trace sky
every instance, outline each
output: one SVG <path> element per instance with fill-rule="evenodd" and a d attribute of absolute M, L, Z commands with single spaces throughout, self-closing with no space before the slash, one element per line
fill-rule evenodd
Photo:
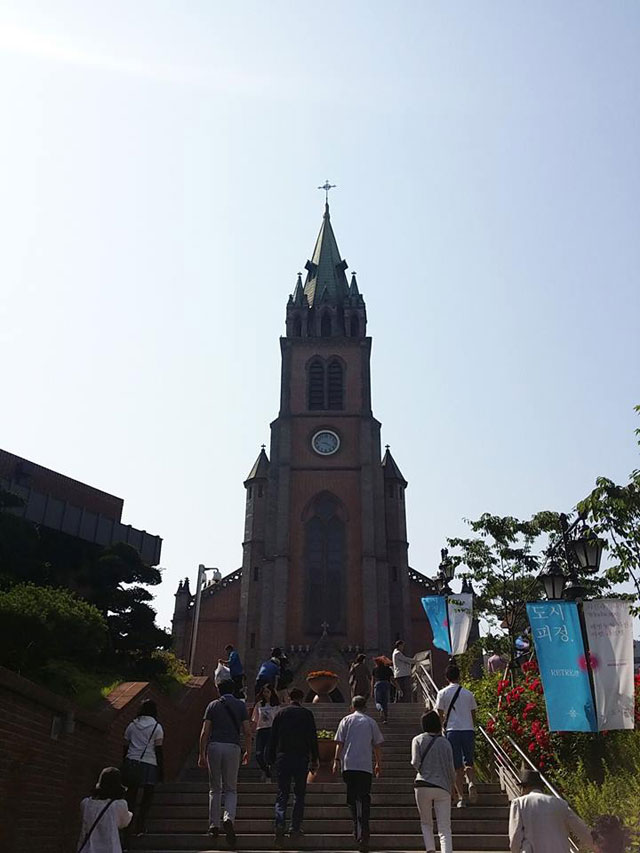
<path fill-rule="evenodd" d="M 240 566 L 245 496 L 243 483 L 277 414 L 285 306 L 321 225 L 324 195 L 315 188 L 330 178 L 332 222 L 343 257 L 357 273 L 373 339 L 373 409 L 406 479 L 411 566 L 434 575 L 446 538 L 466 533 L 465 521 L 486 512 L 527 517 L 541 509 L 571 510 L 602 474 L 621 481 L 638 463 L 633 406 L 640 402 L 640 228 L 640 5 L 635 2 L 397 2 L 393 0 L 222 2 L 216 0 L 108 2 L 4 0 L 0 6 L 0 234 L 0 356 L 3 366 L 0 447 L 125 499 L 124 521 L 163 537 L 163 583 L 155 592 L 160 625 L 169 626 L 177 583 L 203 563 L 227 574 Z"/>

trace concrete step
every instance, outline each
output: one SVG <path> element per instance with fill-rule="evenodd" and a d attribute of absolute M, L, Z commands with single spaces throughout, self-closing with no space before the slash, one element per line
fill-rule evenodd
<path fill-rule="evenodd" d="M 219 845 L 211 842 L 204 833 L 182 834 L 153 834 L 149 833 L 135 840 L 135 849 L 151 851 L 181 851 L 186 850 L 203 852 L 203 844 L 213 849 L 225 849 L 224 837 Z M 501 834 L 453 834 L 453 850 L 481 851 L 508 850 L 508 844 L 505 836 Z M 411 851 L 424 850 L 424 843 L 421 833 L 393 835 L 372 834 L 370 841 L 371 850 L 389 851 L 404 850 Z M 309 834 L 301 841 L 295 842 L 294 850 L 353 850 L 354 845 L 352 834 L 330 833 L 319 837 Z M 273 832 L 267 834 L 246 834 L 237 836 L 237 850 L 272 850 L 274 846 Z"/>
<path fill-rule="evenodd" d="M 373 806 L 416 806 L 412 787 L 407 789 L 395 791 L 391 790 L 384 792 L 374 791 L 372 795 Z M 182 806 L 198 806 L 205 809 L 208 799 L 207 795 L 195 793 L 176 793 L 168 796 L 158 793 L 155 799 L 156 803 L 163 808 L 167 805 Z M 345 791 L 336 787 L 330 792 L 307 791 L 306 802 L 309 806 L 336 805 L 345 805 Z M 275 802 L 275 791 L 253 794 L 245 800 L 249 806 L 273 806 Z M 504 807 L 506 801 L 503 795 L 490 794 L 483 797 L 475 808 L 480 808 L 484 813 L 488 808 Z M 466 807 L 463 812 L 467 813 L 475 807 Z M 243 801 L 243 794 L 239 791 L 239 802 Z"/>
<path fill-rule="evenodd" d="M 208 795 L 208 783 L 204 780 L 197 782 L 176 782 L 159 785 L 156 789 L 156 798 L 177 793 L 192 793 Z M 413 791 L 413 777 L 405 780 L 399 779 L 387 779 L 382 777 L 373 781 L 372 792 L 375 794 L 379 792 L 390 791 L 395 792 L 408 790 Z M 313 782 L 307 786 L 307 795 L 336 792 L 345 792 L 345 785 L 340 777 L 335 777 L 329 781 Z M 259 782 L 238 780 L 238 794 L 266 793 L 275 793 L 277 788 L 274 782 Z M 479 796 L 483 798 L 494 795 L 502 796 L 499 785 L 494 783 L 478 783 L 477 787 Z"/>
<path fill-rule="evenodd" d="M 153 806 L 150 813 L 150 820 L 165 821 L 202 820 L 207 811 L 207 801 L 201 801 L 197 804 Z M 469 821 L 477 822 L 482 821 L 507 823 L 509 815 L 509 806 L 470 806 L 452 813 L 453 824 Z M 377 819 L 413 819 L 416 815 L 416 802 L 399 805 L 385 805 L 374 802 L 371 814 Z M 274 802 L 262 805 L 244 804 L 239 801 L 237 814 L 238 820 L 273 819 Z M 306 804 L 305 809 L 305 819 L 314 820 L 339 817 L 343 813 L 334 806 L 328 805 L 317 806 Z M 342 804 L 346 810 L 346 804 L 343 796 Z"/>
<path fill-rule="evenodd" d="M 206 809 L 202 809 L 198 819 L 178 819 L 172 818 L 152 819 L 148 820 L 148 831 L 153 834 L 201 833 L 207 829 Z M 406 818 L 381 818 L 376 807 L 372 810 L 371 827 L 372 834 L 420 834 L 420 824 L 415 806 L 411 816 Z M 305 810 L 304 828 L 307 835 L 322 835 L 326 833 L 349 834 L 354 828 L 345 805 L 341 818 L 335 813 L 321 819 L 315 819 Z M 453 834 L 495 834 L 506 835 L 508 831 L 508 820 L 455 820 L 451 821 Z M 239 814 L 235 823 L 236 831 L 240 834 L 268 834 L 273 832 L 274 820 L 272 807 L 258 819 L 244 817 Z"/>

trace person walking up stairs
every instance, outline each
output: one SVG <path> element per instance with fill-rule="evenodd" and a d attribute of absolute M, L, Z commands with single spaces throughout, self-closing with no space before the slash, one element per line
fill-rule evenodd
<path fill-rule="evenodd" d="M 425 847 L 414 795 L 415 771 L 410 763 L 412 738 L 421 732 L 420 716 L 425 712 L 421 703 L 394 705 L 384 730 L 384 759 L 382 776 L 373 779 L 369 848 L 372 853 L 424 853 Z M 190 761 L 178 780 L 158 787 L 145 836 L 135 840 L 135 849 L 155 853 L 209 853 L 227 848 L 224 838 L 213 840 L 206 838 L 207 792 L 206 773 Z M 285 849 L 291 853 L 298 851 L 316 851 L 326 853 L 352 853 L 357 847 L 352 834 L 353 825 L 342 778 L 327 773 L 328 780 L 308 783 L 305 802 L 305 836 L 298 840 L 285 839 Z M 507 799 L 497 784 L 478 784 L 478 804 L 452 810 L 451 824 L 454 853 L 502 853 L 509 850 L 508 829 L 509 808 Z M 260 853 L 274 850 L 274 831 L 273 808 L 276 792 L 275 784 L 261 782 L 261 772 L 252 756 L 250 765 L 241 768 L 238 781 L 238 802 L 236 818 L 237 849 L 246 853 Z M 313 712 L 318 730 L 337 731 L 340 720 L 350 712 L 346 704 L 329 703 L 321 705 L 304 705 Z M 378 716 L 372 706 L 370 712 L 373 719 Z"/>

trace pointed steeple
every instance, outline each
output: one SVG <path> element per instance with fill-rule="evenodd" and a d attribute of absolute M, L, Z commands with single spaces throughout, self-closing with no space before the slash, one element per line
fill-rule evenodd
<path fill-rule="evenodd" d="M 267 479 L 269 470 L 269 461 L 265 451 L 265 447 L 263 444 L 260 453 L 246 479 L 245 483 L 258 479 Z"/>
<path fill-rule="evenodd" d="M 382 461 L 383 475 L 385 480 L 393 480 L 401 482 L 406 487 L 408 484 L 401 472 L 390 451 L 389 445 L 387 445 L 385 454 Z"/>
<path fill-rule="evenodd" d="M 341 257 L 331 223 L 328 202 L 325 207 L 323 220 L 314 249 L 311 260 L 306 263 L 307 274 L 304 289 L 310 307 L 314 306 L 316 299 L 323 296 L 328 301 L 334 304 L 341 304 L 349 294 L 349 288 L 345 273 L 348 264 Z"/>
<path fill-rule="evenodd" d="M 305 297 L 304 290 L 302 282 L 301 273 L 298 273 L 297 277 L 297 281 L 292 300 L 294 305 L 299 306 L 303 305 L 305 301 Z"/>
<path fill-rule="evenodd" d="M 351 277 L 351 281 L 350 285 L 349 292 L 350 297 L 357 297 L 359 294 L 359 290 L 357 284 L 356 277 L 356 273 L 352 271 Z"/>

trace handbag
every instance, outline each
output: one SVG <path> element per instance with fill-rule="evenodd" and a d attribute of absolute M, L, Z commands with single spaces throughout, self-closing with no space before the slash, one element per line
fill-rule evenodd
<path fill-rule="evenodd" d="M 124 784 L 128 787 L 139 787 L 142 781 L 142 759 L 153 738 L 158 722 L 156 722 L 154 726 L 147 742 L 141 754 L 139 759 L 125 758 L 122 770 Z"/>
<path fill-rule="evenodd" d="M 114 799 L 110 799 L 101 811 L 96 819 L 85 836 L 79 848 L 78 846 L 77 853 L 79 853 L 84 849 L 97 825 L 109 807 L 114 801 Z"/>

